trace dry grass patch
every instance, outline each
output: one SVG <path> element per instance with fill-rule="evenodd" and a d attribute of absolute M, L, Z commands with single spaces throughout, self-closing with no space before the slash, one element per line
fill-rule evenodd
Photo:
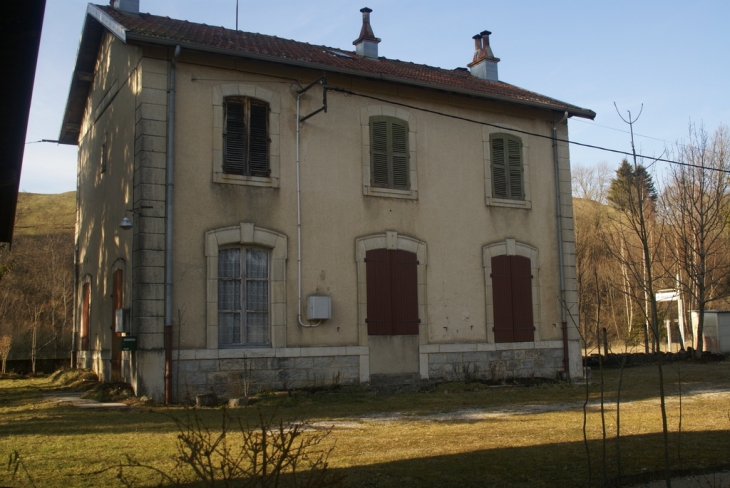
<path fill-rule="evenodd" d="M 585 486 L 588 476 L 588 463 L 582 434 L 584 386 L 555 383 L 532 386 L 488 387 L 466 392 L 456 384 L 444 385 L 431 392 L 380 396 L 365 389 L 351 389 L 346 393 L 296 393 L 261 398 L 259 404 L 265 413 L 274 410 L 285 419 L 309 420 L 318 428 L 335 425 L 329 439 L 337 444 L 328 462 L 339 473 L 346 475 L 345 485 L 357 487 L 454 486 Z M 124 411 L 88 411 L 41 401 L 41 394 L 56 388 L 48 379 L 0 380 L 0 455 L 19 450 L 39 486 L 117 486 L 112 473 L 95 477 L 77 475 L 117 464 L 126 453 L 162 469 L 172 469 L 177 434 L 175 424 L 159 412 L 182 416 L 184 409 L 177 407 L 168 409 L 137 406 Z M 730 362 L 706 364 L 682 364 L 679 373 L 667 366 L 665 371 L 673 467 L 701 467 L 727 462 L 730 451 Z M 622 397 L 622 463 L 625 474 L 657 470 L 662 466 L 661 422 L 658 404 L 655 365 L 625 369 Z M 598 402 L 599 372 L 595 372 L 590 389 L 587 425 L 593 486 L 600 486 L 602 474 L 602 435 Z M 619 370 L 604 371 L 607 426 L 606 477 L 616 476 L 615 401 Z M 198 410 L 208 425 L 220 425 L 220 408 Z M 257 414 L 254 407 L 229 411 L 243 422 L 254 421 Z M 683 378 L 683 416 L 681 437 L 677 432 L 679 423 L 678 377 Z M 149 480 L 146 486 L 155 486 L 157 481 Z"/>

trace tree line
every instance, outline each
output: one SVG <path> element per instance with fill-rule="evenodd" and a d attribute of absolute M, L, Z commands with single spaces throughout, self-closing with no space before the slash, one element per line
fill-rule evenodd
<path fill-rule="evenodd" d="M 0 275 L 0 358 L 2 362 L 2 372 L 6 373 L 6 360 L 30 360 L 32 372 L 36 372 L 37 359 L 58 359 L 70 357 L 73 313 L 73 236 L 68 233 L 52 233 L 44 235 L 21 235 L 15 237 L 12 249 L 6 244 L 0 245 L 0 261 L 3 271 Z"/>
<path fill-rule="evenodd" d="M 644 352 L 657 351 L 666 334 L 664 321 L 682 315 L 679 348 L 685 350 L 685 339 L 698 355 L 706 348 L 702 337 L 706 310 L 713 308 L 728 308 L 727 299 L 730 295 L 730 134 L 724 125 L 710 134 L 702 127 L 690 126 L 688 140 L 666 150 L 665 159 L 673 159 L 658 186 L 649 170 L 656 162 L 635 157 L 623 159 L 613 174 L 607 162 L 590 167 L 577 165 L 573 172 L 573 191 L 575 211 L 576 263 L 581 333 L 589 348 L 604 346 L 604 341 L 625 350 L 643 346 Z M 677 291 L 685 306 L 680 311 L 676 302 L 656 301 L 656 292 L 669 289 Z M 696 335 L 692 331 L 690 311 L 696 312 Z"/>

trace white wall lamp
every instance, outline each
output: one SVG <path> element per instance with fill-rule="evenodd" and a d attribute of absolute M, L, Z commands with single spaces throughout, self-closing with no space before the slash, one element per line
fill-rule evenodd
<path fill-rule="evenodd" d="M 130 212 L 134 214 L 139 214 L 142 209 L 152 209 L 154 206 L 141 206 L 136 208 L 131 209 L 127 209 L 123 218 L 119 225 L 120 228 L 124 230 L 130 230 L 133 226 L 133 222 L 126 213 Z"/>

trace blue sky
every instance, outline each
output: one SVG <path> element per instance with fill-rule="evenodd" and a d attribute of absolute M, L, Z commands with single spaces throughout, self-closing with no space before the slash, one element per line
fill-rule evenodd
<path fill-rule="evenodd" d="M 499 59 L 500 80 L 598 112 L 595 122 L 572 118 L 569 124 L 571 140 L 623 150 L 630 150 L 627 128 L 618 117 L 612 103 L 637 115 L 643 102 L 643 114 L 635 127 L 637 148 L 644 154 L 659 156 L 665 147 L 686 137 L 689 121 L 704 125 L 711 132 L 720 124 L 730 124 L 730 97 L 728 93 L 730 38 L 726 31 L 730 12 L 730 2 L 722 0 L 688 2 L 628 0 L 599 1 L 460 1 L 370 0 L 359 3 L 341 0 L 320 0 L 316 2 L 239 0 L 239 29 L 350 50 L 361 26 L 360 7 L 372 7 L 371 23 L 376 36 L 380 37 L 379 55 L 451 69 L 470 63 L 473 52 L 473 34 L 490 29 L 492 50 Z M 46 12 L 26 141 L 57 139 L 64 110 L 87 3 L 80 0 L 47 0 Z M 75 190 L 77 147 L 37 143 L 26 145 L 20 190 L 37 193 L 54 193 Z M 235 0 L 140 0 L 140 11 L 231 28 L 235 28 Z M 571 163 L 588 165 L 604 161 L 617 168 L 620 155 L 571 146 Z M 657 177 L 661 179 L 661 165 L 657 165 Z"/>

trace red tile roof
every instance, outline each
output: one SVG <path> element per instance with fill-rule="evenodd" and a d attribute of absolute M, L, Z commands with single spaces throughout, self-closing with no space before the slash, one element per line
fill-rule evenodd
<path fill-rule="evenodd" d="M 298 64 L 369 77 L 383 78 L 408 84 L 415 84 L 459 92 L 470 92 L 475 95 L 536 105 L 555 110 L 568 111 L 574 115 L 590 118 L 596 116 L 592 111 L 557 100 L 499 81 L 489 81 L 477 78 L 464 70 L 450 70 L 380 57 L 376 60 L 358 56 L 354 52 L 285 39 L 274 36 L 239 31 L 147 14 L 130 15 L 108 6 L 97 6 L 127 30 L 127 36 L 166 44 L 181 43 L 204 49 L 231 51 L 232 55 L 269 58 L 273 61 Z"/>

